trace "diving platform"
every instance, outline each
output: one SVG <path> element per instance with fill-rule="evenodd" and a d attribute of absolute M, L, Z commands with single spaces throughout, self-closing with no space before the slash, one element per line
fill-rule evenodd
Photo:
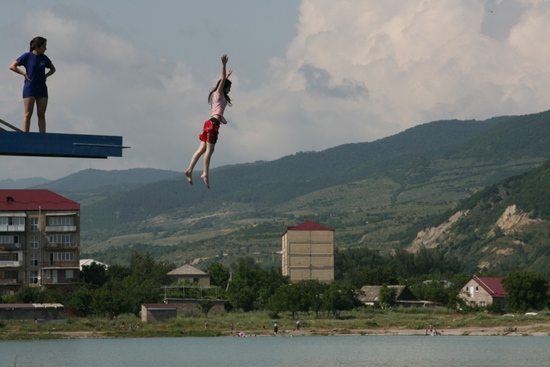
<path fill-rule="evenodd" d="M 78 158 L 95 158 L 122 157 L 122 150 L 129 147 L 123 146 L 123 138 L 119 136 L 87 135 L 73 134 L 48 133 L 24 132 L 0 120 L 0 122 L 16 131 L 10 131 L 0 128 L 0 155 L 17 156 L 67 157 Z"/>

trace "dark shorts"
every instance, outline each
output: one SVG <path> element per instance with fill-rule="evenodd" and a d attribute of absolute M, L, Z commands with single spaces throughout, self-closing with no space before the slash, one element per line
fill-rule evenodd
<path fill-rule="evenodd" d="M 25 83 L 23 90 L 23 98 L 33 97 L 38 98 L 48 98 L 48 92 L 47 85 L 44 83 L 34 83 L 36 84 L 30 83 Z"/>
<path fill-rule="evenodd" d="M 216 144 L 218 137 L 219 127 L 220 125 L 218 120 L 214 118 L 212 118 L 204 122 L 203 130 L 202 134 L 199 135 L 199 138 L 201 141 L 213 144 Z"/>

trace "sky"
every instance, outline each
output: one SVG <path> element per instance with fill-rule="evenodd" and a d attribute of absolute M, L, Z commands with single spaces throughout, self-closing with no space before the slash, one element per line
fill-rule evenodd
<path fill-rule="evenodd" d="M 11 62 L 28 50 L 30 39 L 39 35 L 48 39 L 47 54 L 58 71 L 48 79 L 49 103 L 46 115 L 48 132 L 123 136 L 125 148 L 122 158 L 90 159 L 0 156 L 0 180 L 39 177 L 55 180 L 84 169 L 120 170 L 142 167 L 184 171 L 198 145 L 203 122 L 211 116 L 207 96 L 221 75 L 221 55 L 229 54 L 228 68 L 233 69 L 231 97 L 234 105 L 226 108 L 225 116 L 229 123 L 221 127 L 211 167 L 275 159 L 298 152 L 318 151 L 344 144 L 375 141 L 427 122 L 451 119 L 486 119 L 494 116 L 531 114 L 547 110 L 550 80 L 550 0 L 294 0 L 272 1 L 242 0 L 22 0 L 1 2 L 0 9 L 0 111 L 0 118 L 20 128 L 23 114 L 22 77 L 8 70 Z M 31 121 L 31 131 L 37 132 L 36 114 Z M 200 176 L 202 159 L 194 171 Z"/>

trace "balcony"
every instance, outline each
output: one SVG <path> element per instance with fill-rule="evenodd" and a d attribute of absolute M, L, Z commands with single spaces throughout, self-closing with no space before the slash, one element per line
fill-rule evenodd
<path fill-rule="evenodd" d="M 78 247 L 78 244 L 74 243 L 53 243 L 47 242 L 44 244 L 44 248 L 47 249 L 69 249 L 73 248 L 73 249 Z"/>
<path fill-rule="evenodd" d="M 47 226 L 46 225 L 45 230 L 47 233 L 64 232 L 76 232 L 77 228 L 76 225 L 69 225 L 67 226 Z"/>
<path fill-rule="evenodd" d="M 45 260 L 47 261 L 43 261 L 42 266 L 43 269 L 60 269 L 64 268 L 75 269 L 80 269 L 79 261 L 78 260 L 70 261 L 63 261 L 57 260 L 59 261 Z"/>
<path fill-rule="evenodd" d="M 0 260 L 0 268 L 11 267 L 21 267 L 22 265 L 22 261 L 14 260 L 10 260 L 6 261 Z"/>
<path fill-rule="evenodd" d="M 60 284 L 73 284 L 78 283 L 78 279 L 76 278 L 66 278 L 68 279 L 59 278 L 55 280 L 53 279 L 49 279 L 43 278 L 42 283 L 43 285 Z"/>
<path fill-rule="evenodd" d="M 20 283 L 21 282 L 17 279 L 0 279 L 0 285 L 16 285 Z"/>
<path fill-rule="evenodd" d="M 20 243 L 13 243 L 11 244 L 0 244 L 0 251 L 6 251 L 21 250 L 22 246 Z"/>
<path fill-rule="evenodd" d="M 0 225 L 0 232 L 24 232 L 25 230 L 25 226 L 24 224 L 22 225 Z"/>

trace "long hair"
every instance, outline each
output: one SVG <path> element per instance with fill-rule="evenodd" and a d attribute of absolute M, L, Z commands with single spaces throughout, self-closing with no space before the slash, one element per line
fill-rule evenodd
<path fill-rule="evenodd" d="M 230 86 L 233 84 L 232 83 L 229 79 L 225 79 L 224 87 L 222 90 L 225 97 L 227 101 L 229 106 L 232 106 L 231 100 L 227 93 L 225 91 L 226 87 Z M 212 95 L 214 92 L 218 87 L 221 81 L 221 78 L 217 83 L 215 87 L 211 90 L 208 96 L 208 103 L 211 104 L 212 102 Z"/>
<path fill-rule="evenodd" d="M 41 37 L 34 37 L 30 42 L 30 52 L 31 52 L 38 49 L 46 43 L 47 41 L 45 38 Z"/>

